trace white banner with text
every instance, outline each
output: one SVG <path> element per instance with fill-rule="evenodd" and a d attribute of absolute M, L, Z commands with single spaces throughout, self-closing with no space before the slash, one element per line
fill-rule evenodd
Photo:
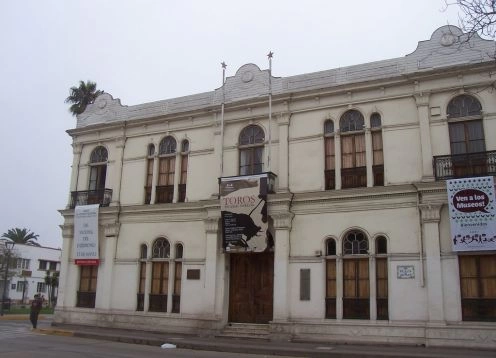
<path fill-rule="evenodd" d="M 99 265 L 98 222 L 99 204 L 94 205 L 76 206 L 74 217 L 74 259 L 76 265 Z"/>

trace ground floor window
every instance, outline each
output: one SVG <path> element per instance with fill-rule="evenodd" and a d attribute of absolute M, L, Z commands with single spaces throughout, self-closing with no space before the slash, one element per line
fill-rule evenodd
<path fill-rule="evenodd" d="M 95 306 L 97 280 L 98 266 L 80 266 L 80 279 L 79 290 L 77 293 L 77 307 L 94 308 Z"/>
<path fill-rule="evenodd" d="M 496 321 L 496 254 L 488 255 L 459 255 L 460 285 L 461 291 L 462 319 L 465 321 Z"/>
<path fill-rule="evenodd" d="M 343 318 L 348 319 L 370 319 L 370 308 L 369 273 L 369 261 L 367 257 L 362 259 L 347 259 L 343 261 Z"/>
<path fill-rule="evenodd" d="M 149 296 L 149 311 L 160 312 L 167 312 L 167 299 L 168 293 L 169 271 L 169 262 L 153 262 L 152 267 L 152 279 L 151 292 Z"/>

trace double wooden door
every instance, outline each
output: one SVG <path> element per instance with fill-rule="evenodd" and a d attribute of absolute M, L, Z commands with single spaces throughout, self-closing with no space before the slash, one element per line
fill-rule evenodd
<path fill-rule="evenodd" d="M 252 323 L 267 323 L 273 319 L 273 289 L 274 253 L 244 253 L 242 254 L 231 254 L 230 263 L 230 277 L 229 322 Z"/>

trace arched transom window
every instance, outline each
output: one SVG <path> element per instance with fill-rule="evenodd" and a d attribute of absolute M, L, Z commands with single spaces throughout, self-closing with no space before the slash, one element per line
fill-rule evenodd
<path fill-rule="evenodd" d="M 152 250 L 152 258 L 169 258 L 170 256 L 170 245 L 168 240 L 164 238 L 160 238 L 156 240 L 155 239 Z"/>

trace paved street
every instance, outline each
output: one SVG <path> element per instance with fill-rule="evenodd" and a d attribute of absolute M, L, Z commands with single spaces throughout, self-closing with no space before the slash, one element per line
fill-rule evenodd
<path fill-rule="evenodd" d="M 162 357 L 175 357 L 179 358 L 188 357 L 202 357 L 206 358 L 221 357 L 231 357 L 250 358 L 263 357 L 260 355 L 238 354 L 207 351 L 201 351 L 181 349 L 165 349 L 144 345 L 130 344 L 98 340 L 42 334 L 38 332 L 32 332 L 27 321 L 12 321 L 0 320 L 0 357 L 5 358 L 51 358 L 55 357 L 74 358 L 90 358 L 94 357 L 111 358 L 118 358 L 145 357 L 149 358 Z"/>

